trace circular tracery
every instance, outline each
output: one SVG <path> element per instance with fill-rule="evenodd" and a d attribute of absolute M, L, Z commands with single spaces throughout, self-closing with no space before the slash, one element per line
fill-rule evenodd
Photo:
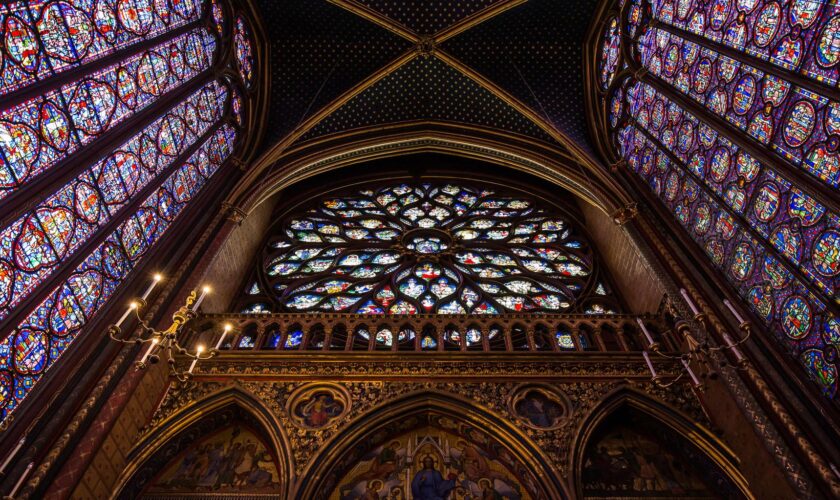
<path fill-rule="evenodd" d="M 371 314 L 496 314 L 510 312 L 584 312 L 592 314 L 614 313 L 619 309 L 607 286 L 597 278 L 596 262 L 585 239 L 560 209 L 542 206 L 531 197 L 453 184 L 402 184 L 340 193 L 279 221 L 274 235 L 269 240 L 263 264 L 256 279 L 247 287 L 243 312 L 275 311 L 280 312 L 326 311 Z"/>

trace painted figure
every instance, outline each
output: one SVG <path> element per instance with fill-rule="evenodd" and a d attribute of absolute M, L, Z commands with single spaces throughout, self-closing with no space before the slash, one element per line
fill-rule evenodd
<path fill-rule="evenodd" d="M 335 400 L 330 394 L 321 393 L 316 395 L 300 409 L 300 415 L 303 417 L 306 424 L 314 428 L 322 427 L 328 424 L 330 419 L 340 414 L 343 410 L 343 406 L 340 402 Z"/>
<path fill-rule="evenodd" d="M 558 405 L 541 394 L 532 392 L 527 395 L 517 406 L 518 414 L 527 420 L 533 425 L 537 427 L 546 428 L 551 427 L 556 424 L 558 420 L 562 415 L 563 411 Z"/>
<path fill-rule="evenodd" d="M 415 500 L 447 500 L 451 491 L 455 488 L 455 474 L 450 473 L 448 479 L 444 480 L 442 474 L 434 468 L 434 460 L 428 456 L 423 459 L 423 469 L 417 472 L 414 477 L 411 484 L 412 495 Z"/>

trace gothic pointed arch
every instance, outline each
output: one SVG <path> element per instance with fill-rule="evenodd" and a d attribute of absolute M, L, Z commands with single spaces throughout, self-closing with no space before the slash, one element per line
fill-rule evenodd
<path fill-rule="evenodd" d="M 636 498 L 670 496 L 753 498 L 746 481 L 738 468 L 738 459 L 728 447 L 701 424 L 665 403 L 630 387 L 622 386 L 605 396 L 598 405 L 580 420 L 569 458 L 570 482 L 577 498 L 619 497 L 626 496 Z"/>
<path fill-rule="evenodd" d="M 406 485 L 421 482 L 424 459 L 429 459 L 440 475 L 441 489 L 451 491 L 458 483 L 461 488 L 478 488 L 472 493 L 480 493 L 482 489 L 515 492 L 523 498 L 555 499 L 570 498 L 558 472 L 552 468 L 548 459 L 524 434 L 490 411 L 452 394 L 436 390 L 408 394 L 368 412 L 358 418 L 322 448 L 322 455 L 315 458 L 301 476 L 296 496 L 300 498 L 340 498 L 340 492 L 372 490 L 391 493 L 386 488 L 392 483 Z M 475 464 L 469 464 L 465 457 L 475 455 Z M 389 482 L 387 478 L 399 475 L 399 481 Z M 403 496 L 397 498 L 406 498 L 406 491 L 399 491 Z M 425 479 L 432 481 L 430 472 Z"/>
<path fill-rule="evenodd" d="M 288 436 L 271 411 L 261 400 L 238 386 L 229 386 L 189 404 L 160 421 L 153 421 L 154 432 L 144 434 L 129 455 L 129 461 L 116 484 L 114 498 L 136 498 L 145 490 L 175 496 L 187 492 L 221 490 L 231 498 L 250 493 L 271 494 L 286 499 L 295 479 L 290 457 Z M 210 477 L 210 464 L 214 459 L 218 462 L 216 476 Z M 220 473 L 222 465 L 228 469 L 227 476 Z M 253 446 L 249 453 L 245 453 L 247 446 Z"/>
<path fill-rule="evenodd" d="M 290 147 L 260 174 L 243 178 L 227 197 L 226 204 L 248 214 L 279 191 L 312 176 L 378 158 L 393 158 L 423 152 L 444 152 L 458 157 L 479 159 L 517 171 L 534 175 L 568 190 L 587 202 L 610 214 L 631 203 L 632 198 L 621 185 L 599 170 L 591 171 L 581 168 L 572 154 L 545 144 L 493 129 L 474 127 L 454 127 L 445 123 L 422 122 L 397 125 L 384 130 L 377 127 L 364 128 L 343 133 L 335 136 Z"/>
<path fill-rule="evenodd" d="M 243 288 L 234 309 L 245 313 L 320 311 L 344 312 L 369 315 L 464 314 L 490 314 L 571 311 L 588 314 L 618 314 L 624 307 L 583 224 L 582 215 L 573 197 L 554 197 L 536 187 L 515 187 L 501 177 L 494 178 L 482 162 L 463 165 L 474 172 L 456 176 L 434 172 L 437 157 L 422 157 L 416 162 L 428 169 L 426 174 L 392 176 L 385 172 L 399 162 L 383 160 L 366 166 L 373 173 L 326 185 L 319 184 L 313 192 L 289 197 L 276 213 L 256 259 L 254 275 Z M 467 343 L 477 342 L 472 334 Z"/>

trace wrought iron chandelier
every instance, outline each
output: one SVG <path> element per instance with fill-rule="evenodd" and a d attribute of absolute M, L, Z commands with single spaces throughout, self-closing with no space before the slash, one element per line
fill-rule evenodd
<path fill-rule="evenodd" d="M 140 297 L 130 301 L 128 308 L 117 323 L 109 326 L 108 332 L 111 339 L 124 344 L 149 344 L 140 360 L 135 362 L 136 369 L 141 370 L 157 363 L 165 356 L 172 376 L 182 382 L 191 379 L 195 368 L 198 362 L 216 356 L 228 332 L 233 328 L 226 323 L 222 334 L 215 346 L 208 351 L 203 344 L 198 344 L 193 353 L 180 344 L 178 338 L 185 324 L 196 317 L 198 308 L 212 289 L 208 286 L 202 287 L 200 296 L 196 290 L 192 290 L 186 299 L 185 304 L 173 314 L 170 326 L 163 330 L 157 330 L 151 327 L 142 319 L 141 312 L 147 305 L 146 301 L 153 290 L 164 278 L 159 274 L 155 274 L 152 282 Z M 133 315 L 138 322 L 138 327 L 132 337 L 125 339 L 120 337 L 122 325 Z M 175 358 L 176 354 L 192 360 L 187 370 L 179 369 Z"/>

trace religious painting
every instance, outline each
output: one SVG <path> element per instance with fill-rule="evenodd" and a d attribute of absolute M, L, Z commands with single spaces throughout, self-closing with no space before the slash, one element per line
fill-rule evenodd
<path fill-rule="evenodd" d="M 493 438 L 475 427 L 457 422 L 445 416 L 432 415 L 428 418 L 414 419 L 413 425 L 395 424 L 392 429 L 379 431 L 361 442 L 342 459 L 327 482 L 332 483 L 331 500 L 444 500 L 501 499 L 520 500 L 544 498 L 533 474 Z M 403 432 L 394 437 L 393 432 Z"/>
<path fill-rule="evenodd" d="M 587 447 L 581 472 L 583 495 L 588 498 L 691 498 L 695 499 L 728 498 L 740 498 L 739 492 L 726 475 L 716 467 L 710 458 L 681 436 L 667 426 L 637 412 L 621 410 L 603 422 L 593 435 Z"/>
<path fill-rule="evenodd" d="M 305 386 L 299 389 L 289 398 L 288 409 L 293 421 L 299 426 L 312 429 L 324 428 L 335 423 L 340 416 L 344 415 L 349 407 L 349 398 L 341 388 L 317 384 Z"/>
<path fill-rule="evenodd" d="M 564 396 L 551 389 L 540 387 L 525 387 L 515 392 L 511 399 L 511 405 L 512 413 L 518 417 L 522 422 L 531 427 L 542 430 L 547 430 L 557 428 L 567 415 L 568 404 Z"/>
<path fill-rule="evenodd" d="M 144 493 L 144 497 L 175 499 L 190 494 L 205 492 L 211 492 L 216 496 L 236 498 L 244 494 L 278 493 L 280 485 L 275 459 L 263 442 L 247 427 L 236 425 L 224 429 L 192 445 L 168 464 Z"/>

